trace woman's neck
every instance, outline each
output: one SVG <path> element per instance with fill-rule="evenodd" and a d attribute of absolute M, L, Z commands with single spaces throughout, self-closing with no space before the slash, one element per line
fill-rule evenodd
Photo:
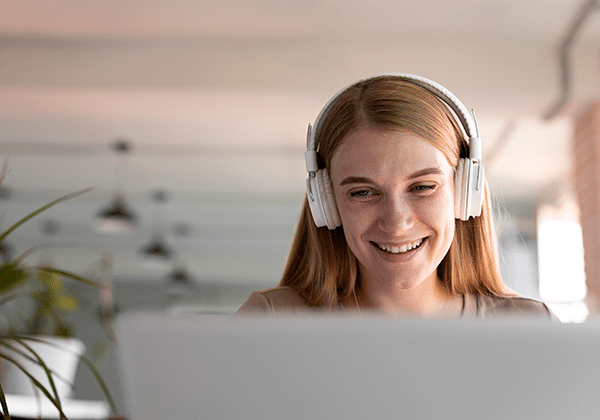
<path fill-rule="evenodd" d="M 349 303 L 350 307 L 354 306 L 359 312 L 373 312 L 391 315 L 397 315 L 423 317 L 448 317 L 459 316 L 462 310 L 462 296 L 452 294 L 445 289 L 436 275 L 434 278 L 425 281 L 410 289 L 404 289 L 394 284 L 389 285 L 377 284 L 370 282 L 362 282 L 355 295 Z"/>

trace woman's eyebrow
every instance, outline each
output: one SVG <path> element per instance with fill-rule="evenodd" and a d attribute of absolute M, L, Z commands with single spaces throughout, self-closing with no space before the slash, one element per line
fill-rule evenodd
<path fill-rule="evenodd" d="M 419 177 L 433 174 L 434 175 L 444 175 L 444 172 L 440 168 L 434 167 L 429 167 L 431 168 L 426 168 L 415 172 L 409 175 L 406 179 L 410 180 L 411 179 L 419 178 Z M 374 183 L 371 179 L 365 177 L 351 176 L 344 179 L 340 182 L 340 186 L 357 183 Z"/>
<path fill-rule="evenodd" d="M 444 173 L 440 168 L 434 167 L 429 167 L 431 168 L 426 168 L 415 172 L 411 174 L 406 178 L 409 179 L 414 179 L 422 176 L 434 174 L 435 175 L 444 175 Z"/>
<path fill-rule="evenodd" d="M 347 185 L 345 184 L 362 183 L 372 183 L 373 181 L 368 178 L 364 177 L 361 177 L 351 176 L 344 179 L 340 182 L 340 186 Z"/>

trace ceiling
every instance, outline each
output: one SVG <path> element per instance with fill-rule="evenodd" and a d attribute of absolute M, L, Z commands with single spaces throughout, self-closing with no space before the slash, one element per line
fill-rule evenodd
<path fill-rule="evenodd" d="M 497 201 L 511 213 L 530 217 L 540 202 L 552 202 L 569 191 L 570 135 L 575 119 L 590 102 L 600 99 L 600 11 L 596 6 L 581 22 L 568 47 L 570 89 L 565 103 L 551 120 L 544 118 L 561 97 L 559 48 L 589 0 L 421 0 L 417 1 L 333 0 L 4 0 L 0 5 L 0 154 L 10 157 L 10 171 L 3 185 L 11 190 L 3 205 L 2 227 L 6 227 L 20 215 L 62 195 L 94 185 L 94 190 L 51 209 L 10 235 L 17 252 L 42 241 L 75 243 L 76 248 L 53 247 L 52 259 L 70 258 L 65 265 L 93 272 L 95 257 L 109 251 L 115 278 L 154 281 L 164 278 L 170 267 L 149 268 L 140 264 L 138 250 L 148 242 L 156 225 L 166 225 L 167 239 L 178 251 L 195 279 L 208 282 L 270 284 L 277 281 L 284 263 L 302 197 L 305 176 L 303 154 L 306 127 L 333 93 L 358 78 L 385 72 L 412 72 L 440 82 L 477 112 L 487 173 Z M 125 190 L 128 206 L 138 214 L 137 231 L 127 236 L 105 236 L 93 231 L 93 215 L 108 205 L 115 190 Z M 128 154 L 116 154 L 111 146 L 120 139 L 132 146 Z M 41 220 L 54 220 L 58 229 L 53 235 L 42 232 Z M 176 236 L 171 227 L 182 222 L 190 227 L 190 236 Z M 168 200 L 157 206 L 150 197 L 159 188 L 167 192 Z"/>

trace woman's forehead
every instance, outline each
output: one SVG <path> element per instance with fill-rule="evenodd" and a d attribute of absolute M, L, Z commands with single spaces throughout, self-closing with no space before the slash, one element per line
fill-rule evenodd
<path fill-rule="evenodd" d="M 333 154 L 331 165 L 331 172 L 347 172 L 376 173 L 390 171 L 401 173 L 409 173 L 431 167 L 437 167 L 445 170 L 452 169 L 443 153 L 429 142 L 414 134 L 407 132 L 366 128 L 362 128 L 349 134 Z"/>

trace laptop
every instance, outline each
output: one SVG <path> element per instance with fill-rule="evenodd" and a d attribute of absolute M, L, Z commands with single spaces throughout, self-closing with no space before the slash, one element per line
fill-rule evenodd
<path fill-rule="evenodd" d="M 116 324 L 122 380 L 129 418 L 133 420 L 196 419 L 248 420 L 455 419 L 517 420 L 522 419 L 600 419 L 600 323 L 562 324 L 522 319 L 490 320 L 417 320 L 370 317 L 310 317 L 276 318 L 138 312 L 122 314 Z"/>

